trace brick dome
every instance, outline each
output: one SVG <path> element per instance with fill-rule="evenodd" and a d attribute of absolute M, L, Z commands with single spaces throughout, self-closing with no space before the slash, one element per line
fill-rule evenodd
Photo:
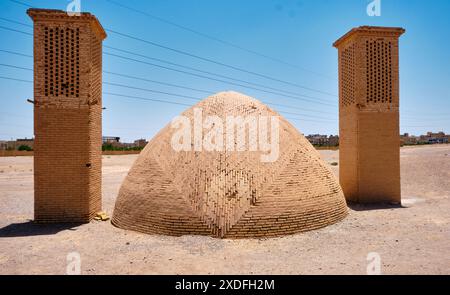
<path fill-rule="evenodd" d="M 269 237 L 296 233 L 320 228 L 342 220 L 347 214 L 347 207 L 341 188 L 332 172 L 311 144 L 291 124 L 265 105 L 250 97 L 234 92 L 224 92 L 211 96 L 181 114 L 194 122 L 195 109 L 202 109 L 203 117 L 211 115 L 224 120 L 228 116 L 254 117 L 265 116 L 277 116 L 279 120 L 279 156 L 275 162 L 261 162 L 261 152 L 247 151 L 175 151 L 170 143 L 175 131 L 170 124 L 161 130 L 149 143 L 139 156 L 122 185 L 115 206 L 112 222 L 116 227 L 152 234 L 163 234 L 176 236 L 187 235 L 206 235 L 224 238 Z"/>

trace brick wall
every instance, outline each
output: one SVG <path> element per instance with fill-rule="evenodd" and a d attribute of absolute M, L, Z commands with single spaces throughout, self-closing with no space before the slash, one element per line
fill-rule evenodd
<path fill-rule="evenodd" d="M 170 144 L 173 131 L 169 125 L 159 132 L 148 144 L 132 167 L 119 192 L 112 219 L 113 224 L 121 228 L 153 234 L 184 235 L 191 234 L 230 238 L 238 238 L 280 236 L 315 229 L 329 225 L 343 219 L 347 214 L 346 202 L 338 182 L 326 163 L 321 160 L 320 155 L 303 135 L 302 135 L 287 121 L 280 117 L 279 136 L 280 140 L 278 161 L 271 163 L 262 163 L 260 157 L 261 153 L 248 151 L 238 152 L 223 151 L 209 152 L 175 152 Z M 211 96 L 194 107 L 203 109 L 203 116 L 217 116 L 223 120 L 228 116 L 280 116 L 257 100 L 231 91 Z M 193 120 L 193 107 L 181 114 Z"/>
<path fill-rule="evenodd" d="M 28 13 L 34 22 L 34 102 L 34 125 L 35 143 L 34 150 L 35 220 L 39 222 L 89 222 L 101 208 L 101 122 L 102 112 L 101 89 L 101 53 L 101 44 L 106 35 L 95 17 L 87 13 L 70 17 L 65 12 L 53 10 L 29 9 Z"/>
<path fill-rule="evenodd" d="M 339 54 L 339 93 L 340 101 L 339 105 L 340 121 L 340 182 L 347 200 L 364 203 L 383 202 L 401 203 L 400 185 L 399 88 L 399 71 L 398 38 L 405 31 L 400 28 L 366 27 L 360 27 L 354 29 L 335 42 L 334 46 L 338 48 Z"/>

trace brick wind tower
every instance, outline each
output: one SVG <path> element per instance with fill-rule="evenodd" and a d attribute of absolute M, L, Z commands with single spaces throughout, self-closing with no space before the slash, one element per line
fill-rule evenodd
<path fill-rule="evenodd" d="M 347 200 L 362 203 L 401 203 L 400 174 L 399 87 L 399 58 L 398 39 L 406 31 L 401 28 L 375 27 L 365 26 L 353 29 L 334 43 L 339 52 L 339 90 L 340 168 L 340 182 Z"/>
<path fill-rule="evenodd" d="M 101 185 L 102 105 L 102 42 L 106 37 L 105 31 L 95 16 L 88 13 L 70 16 L 65 11 L 41 9 L 31 9 L 27 12 L 34 22 L 34 132 L 35 136 L 34 161 L 35 222 L 89 222 L 102 207 Z"/>

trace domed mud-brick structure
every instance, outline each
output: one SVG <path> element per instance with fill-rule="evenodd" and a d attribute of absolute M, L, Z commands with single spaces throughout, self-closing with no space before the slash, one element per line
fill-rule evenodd
<path fill-rule="evenodd" d="M 240 152 L 220 151 L 175 151 L 171 144 L 173 134 L 177 131 L 170 124 L 159 132 L 149 143 L 137 159 L 121 187 L 111 222 L 117 227 L 151 234 L 182 235 L 206 235 L 224 238 L 237 238 L 277 236 L 317 229 L 334 223 L 344 218 L 347 214 L 347 206 L 341 189 L 334 175 L 315 149 L 291 124 L 261 102 L 247 96 L 233 92 L 225 92 L 211 96 L 181 114 L 194 122 L 194 112 L 200 108 L 204 116 L 216 116 L 224 120 L 228 116 L 254 117 L 265 116 L 277 116 L 279 120 L 279 158 L 273 162 L 261 162 L 261 152 L 249 151 Z"/>

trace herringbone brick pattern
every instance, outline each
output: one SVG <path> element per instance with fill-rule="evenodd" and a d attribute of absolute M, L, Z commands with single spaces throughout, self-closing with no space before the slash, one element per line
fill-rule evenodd
<path fill-rule="evenodd" d="M 161 130 L 149 143 L 133 166 L 122 186 L 117 199 L 112 221 L 117 227 L 153 234 L 181 235 L 194 234 L 228 238 L 265 237 L 289 234 L 315 229 L 329 225 L 343 219 L 347 213 L 346 203 L 339 184 L 327 165 L 321 159 L 319 154 L 304 137 L 287 121 L 280 117 L 280 131 L 279 157 L 277 161 L 272 163 L 263 163 L 260 158 L 261 152 L 248 151 L 238 152 L 223 151 L 205 152 L 176 152 L 171 146 L 172 129 L 170 125 Z M 217 116 L 225 120 L 225 116 L 280 116 L 257 100 L 244 95 L 232 92 L 225 92 L 209 97 L 195 106 L 203 110 L 203 116 Z M 194 107 L 182 113 L 192 121 Z"/>

